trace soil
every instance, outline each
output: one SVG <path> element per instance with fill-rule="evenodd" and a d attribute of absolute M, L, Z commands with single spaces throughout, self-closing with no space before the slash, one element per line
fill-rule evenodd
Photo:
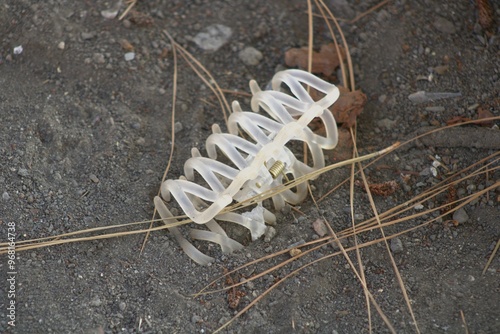
<path fill-rule="evenodd" d="M 0 130 L 1 240 L 7 240 L 8 227 L 15 225 L 17 242 L 91 228 L 147 220 L 153 215 L 153 204 L 171 149 L 171 113 L 173 74 L 172 48 L 162 30 L 166 30 L 207 68 L 222 88 L 248 92 L 248 80 L 255 79 L 263 88 L 277 69 L 283 69 L 286 49 L 307 45 L 307 1 L 177 1 L 140 1 L 125 21 L 104 18 L 100 13 L 112 5 L 105 1 L 29 0 L 6 0 L 0 6 Z M 15 261 L 15 298 L 8 297 L 10 285 L 5 283 L 9 271 L 7 257 L 1 256 L 0 333 L 211 333 L 263 291 L 305 261 L 297 261 L 239 289 L 244 293 L 236 310 L 229 307 L 226 293 L 190 297 L 226 270 L 297 243 L 317 239 L 311 223 L 323 215 L 337 232 L 351 226 L 348 185 L 342 187 L 316 206 L 308 199 L 299 207 L 303 214 L 293 211 L 278 213 L 277 235 L 270 241 L 247 242 L 244 251 L 222 256 L 216 248 L 205 248 L 217 261 L 207 268 L 191 262 L 167 231 L 152 232 L 141 255 L 144 234 L 67 244 L 19 252 Z M 358 119 L 358 145 L 362 153 L 372 152 L 413 136 L 422 128 L 441 126 L 454 117 L 476 118 L 480 107 L 499 117 L 500 68 L 498 27 L 483 31 L 474 1 L 400 1 L 391 2 L 354 23 L 342 22 L 353 60 L 357 85 L 368 97 L 368 103 Z M 500 235 L 499 188 L 463 207 L 466 215 L 458 227 L 440 220 L 397 238 L 390 243 L 421 333 L 483 333 L 500 333 L 500 258 L 498 254 L 485 274 L 481 273 Z M 233 333 L 368 333 L 368 314 L 363 289 L 342 255 L 315 263 L 288 279 L 222 332 Z M 436 178 L 430 173 L 431 157 L 437 155 L 453 170 L 461 169 L 500 149 L 497 130 L 490 127 L 462 126 L 451 135 L 441 131 L 433 140 L 402 148 L 367 170 L 371 182 L 397 181 L 401 187 L 391 196 L 375 198 L 380 213 L 438 183 L 446 171 L 439 167 Z M 179 60 L 175 148 L 169 178 L 178 178 L 192 146 L 201 148 L 213 122 L 223 123 L 223 116 L 212 93 L 183 61 Z M 398 333 L 416 332 L 383 243 L 361 250 L 368 287 Z M 210 24 L 224 24 L 234 32 L 225 45 L 215 51 L 203 51 L 192 40 L 195 35 Z M 375 5 L 379 1 L 336 1 L 327 2 L 338 18 L 351 19 Z M 317 199 L 350 174 L 348 167 L 325 174 L 312 183 Z M 460 197 L 498 182 L 499 172 L 474 178 L 456 187 Z M 460 92 L 462 97 L 413 104 L 407 96 L 417 92 Z M 365 193 L 357 187 L 355 198 L 355 218 L 360 221 L 373 216 Z M 244 64 L 238 52 L 252 46 L 264 55 L 257 65 Z M 315 48 L 330 41 L 325 25 L 317 20 L 315 27 Z M 422 223 L 438 215 L 437 211 L 387 230 L 388 234 Z M 390 332 L 372 306 L 373 333 Z M 15 327 L 8 324 L 10 301 L 15 300 Z M 334 251 L 326 245 L 308 259 L 317 259 Z M 248 109 L 248 97 L 228 95 L 229 100 L 237 99 Z M 428 209 L 443 204 L 437 199 L 422 204 Z M 411 179 L 407 185 L 400 178 L 401 171 L 409 172 Z M 378 237 L 377 231 L 360 237 L 360 242 Z M 500 19 L 500 5 L 493 0 L 493 13 Z M 134 60 L 124 60 L 131 47 L 135 53 Z M 248 279 L 259 267 L 241 272 Z M 285 255 L 269 262 L 274 265 L 289 257 Z M 335 152 L 328 155 L 329 163 L 338 160 Z M 14 48 L 21 45 L 24 51 L 14 55 Z M 468 131 L 481 131 L 472 140 Z M 131 231 L 138 228 L 129 226 L 122 230 Z"/>

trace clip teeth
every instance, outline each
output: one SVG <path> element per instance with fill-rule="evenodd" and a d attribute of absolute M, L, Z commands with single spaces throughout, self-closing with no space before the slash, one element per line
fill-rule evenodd
<path fill-rule="evenodd" d="M 190 239 L 209 241 L 218 243 L 224 252 L 230 252 L 242 248 L 241 244 L 230 238 L 216 221 L 234 222 L 250 230 L 252 240 L 258 239 L 265 232 L 265 222 L 272 223 L 276 220 L 275 216 L 263 207 L 261 202 L 245 213 L 222 212 L 232 201 L 243 202 L 282 183 L 283 179 L 280 175 L 290 174 L 295 178 L 324 167 L 323 149 L 331 149 L 336 146 L 338 139 L 336 123 L 332 114 L 327 109 L 339 98 L 339 90 L 333 85 L 320 79 L 309 73 L 298 70 L 288 70 L 277 73 L 272 80 L 273 91 L 262 91 L 254 81 L 249 82 L 253 96 L 251 102 L 253 112 L 244 112 L 236 101 L 232 103 L 233 112 L 228 120 L 229 133 L 223 133 L 217 123 L 212 126 L 213 133 L 207 138 L 206 147 L 209 158 L 203 157 L 196 148 L 192 148 L 192 157 L 186 161 L 184 168 L 185 178 L 164 181 L 161 188 L 162 198 L 168 201 L 173 197 L 187 216 L 196 224 L 206 226 L 208 230 L 190 229 Z M 307 184 L 300 184 L 295 187 L 295 191 L 287 190 L 272 197 L 275 209 L 279 210 L 287 203 L 298 204 L 307 196 Z M 198 251 L 181 233 L 177 227 L 172 227 L 171 230 L 188 256 L 198 263 L 206 264 L 214 259 Z M 303 153 L 312 156 L 312 167 L 297 160 L 287 145 L 291 140 L 304 142 L 310 151 Z M 156 197 L 154 201 L 160 216 L 167 222 L 176 221 L 161 198 Z M 326 127 L 326 136 L 320 136 L 312 132 L 307 125 L 318 116 Z M 309 86 L 325 95 L 321 100 L 314 101 L 303 86 Z M 221 151 L 232 164 L 227 165 L 217 160 L 217 151 Z M 281 85 L 286 85 L 293 95 L 281 92 Z M 208 188 L 200 185 L 195 180 L 202 177 Z M 260 109 L 268 114 L 269 118 L 257 113 Z M 241 132 L 250 140 L 239 137 Z"/>

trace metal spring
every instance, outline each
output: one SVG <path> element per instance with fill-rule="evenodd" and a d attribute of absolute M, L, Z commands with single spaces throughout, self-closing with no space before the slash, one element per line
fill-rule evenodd
<path fill-rule="evenodd" d="M 282 174 L 285 169 L 285 164 L 282 162 L 278 160 L 279 161 L 275 161 L 273 165 L 268 170 L 272 177 L 275 179 L 281 174 Z"/>

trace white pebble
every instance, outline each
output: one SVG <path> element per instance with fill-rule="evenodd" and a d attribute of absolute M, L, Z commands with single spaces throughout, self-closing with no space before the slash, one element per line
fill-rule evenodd
<path fill-rule="evenodd" d="M 22 53 L 23 52 L 23 48 L 22 45 L 18 45 L 20 46 L 14 47 L 13 51 L 14 55 L 18 55 Z"/>
<path fill-rule="evenodd" d="M 215 24 L 207 27 L 199 33 L 193 38 L 193 42 L 197 43 L 197 46 L 204 50 L 216 51 L 226 43 L 232 35 L 232 30 L 230 27 L 220 24 Z"/>
<path fill-rule="evenodd" d="M 135 59 L 135 53 L 133 52 L 127 52 L 129 53 L 125 53 L 124 57 L 126 61 L 131 61 Z"/>
<path fill-rule="evenodd" d="M 270 242 L 276 235 L 277 232 L 276 229 L 271 226 L 267 226 L 266 230 L 264 235 L 265 235 L 264 241 L 266 242 Z"/>

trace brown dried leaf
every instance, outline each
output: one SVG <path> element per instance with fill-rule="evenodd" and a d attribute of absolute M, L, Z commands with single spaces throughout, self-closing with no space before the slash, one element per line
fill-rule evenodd
<path fill-rule="evenodd" d="M 141 27 L 149 27 L 153 25 L 154 24 L 154 20 L 150 15 L 134 10 L 130 10 L 129 13 L 129 18 L 128 16 L 129 21 Z"/>
<path fill-rule="evenodd" d="M 340 60 L 333 43 L 322 46 L 319 52 L 313 51 L 312 67 L 311 72 L 313 73 L 322 74 L 326 76 L 330 76 L 340 64 Z M 285 62 L 288 67 L 299 67 L 300 69 L 307 70 L 308 64 L 308 49 L 305 47 L 301 48 L 294 48 L 290 49 L 285 52 Z M 345 60 L 345 52 L 343 48 L 339 47 L 341 55 L 342 61 Z"/>
<path fill-rule="evenodd" d="M 228 296 L 227 297 L 228 303 L 230 308 L 235 309 L 237 308 L 240 302 L 241 298 L 245 296 L 247 294 L 246 293 L 240 290 L 238 290 L 235 286 L 227 291 Z M 222 268 L 224 269 L 224 274 L 226 274 L 226 280 L 225 284 L 230 287 L 234 285 L 236 283 L 230 275 L 227 275 L 228 271 L 226 268 Z"/>
<path fill-rule="evenodd" d="M 440 209 L 440 213 L 443 214 L 453 209 L 456 205 L 454 205 L 450 204 L 457 200 L 458 196 L 457 195 L 457 191 L 454 185 L 450 185 L 447 190 L 447 195 L 446 202 L 443 204 L 447 205 L 445 206 Z"/>
<path fill-rule="evenodd" d="M 333 156 L 333 161 L 341 161 L 346 160 L 352 157 L 352 148 L 353 144 L 352 140 L 351 135 L 348 129 L 342 128 L 338 128 L 338 143 L 334 150 L 330 151 Z M 319 118 L 312 120 L 309 126 L 317 135 L 325 136 L 326 132 L 323 124 Z"/>
<path fill-rule="evenodd" d="M 482 107 L 478 107 L 477 111 L 478 113 L 478 119 L 483 119 L 493 117 L 495 116 L 487 109 L 489 108 Z M 493 121 L 483 121 L 485 122 L 481 122 L 480 125 L 486 127 L 491 127 L 495 124 L 494 123 Z"/>
<path fill-rule="evenodd" d="M 388 196 L 394 193 L 399 187 L 396 181 L 392 180 L 393 181 L 387 181 L 382 183 L 378 183 L 370 184 L 368 186 L 371 193 L 375 195 L 382 196 Z M 355 183 L 364 188 L 365 190 L 364 184 L 359 181 Z"/>
<path fill-rule="evenodd" d="M 453 124 L 463 123 L 471 120 L 472 119 L 462 116 L 456 116 L 446 121 L 447 126 L 448 125 L 455 125 Z"/>
<path fill-rule="evenodd" d="M 335 117 L 337 123 L 343 123 L 343 126 L 349 128 L 355 125 L 357 117 L 360 115 L 367 101 L 367 96 L 359 90 L 351 92 L 346 87 L 338 86 L 340 93 L 340 97 L 333 105 L 330 109 Z"/>
<path fill-rule="evenodd" d="M 484 30 L 489 33 L 493 33 L 495 29 L 494 28 L 495 23 L 494 12 L 493 8 L 490 3 L 489 0 L 476 0 L 476 3 L 478 11 L 478 15 L 479 23 Z"/>
<path fill-rule="evenodd" d="M 367 96 L 359 90 L 351 92 L 346 88 L 342 86 L 337 86 L 340 91 L 340 96 L 338 100 L 330 107 L 330 110 L 333 114 L 337 123 L 342 123 L 344 127 L 348 128 L 353 126 L 356 122 L 357 117 L 360 115 L 367 101 Z M 313 100 L 318 100 L 320 97 L 318 92 L 312 89 L 310 93 Z"/>
<path fill-rule="evenodd" d="M 127 40 L 125 39 L 121 39 L 119 42 L 123 50 L 128 51 L 132 51 L 134 50 L 134 46 Z"/>

